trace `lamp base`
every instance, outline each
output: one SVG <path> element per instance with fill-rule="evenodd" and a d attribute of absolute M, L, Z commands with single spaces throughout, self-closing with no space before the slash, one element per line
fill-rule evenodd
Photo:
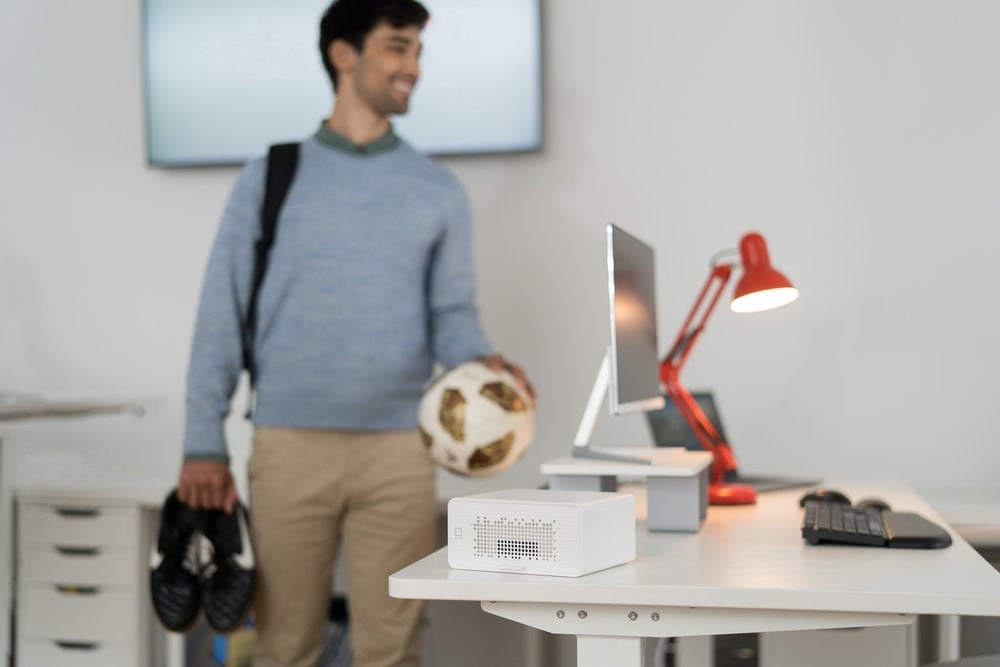
<path fill-rule="evenodd" d="M 708 488 L 708 499 L 710 505 L 748 505 L 756 503 L 756 490 L 749 486 L 736 484 L 716 483 L 711 483 Z"/>

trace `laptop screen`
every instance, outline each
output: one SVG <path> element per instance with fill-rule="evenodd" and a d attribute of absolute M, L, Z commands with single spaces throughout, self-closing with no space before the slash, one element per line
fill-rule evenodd
<path fill-rule="evenodd" d="M 683 447 L 690 450 L 704 450 L 695 434 L 688 425 L 683 416 L 669 397 L 665 397 L 665 405 L 662 409 L 650 411 L 646 413 L 649 426 L 651 430 L 655 445 L 659 447 Z M 724 441 L 728 442 L 713 395 L 710 391 L 696 391 L 691 393 L 696 402 L 714 426 Z"/>
<path fill-rule="evenodd" d="M 690 450 L 703 450 L 701 444 L 673 402 L 667 396 L 664 408 L 646 413 L 655 444 L 659 447 L 683 447 Z M 751 486 L 759 492 L 816 485 L 821 481 L 817 478 L 804 478 L 766 475 L 749 476 L 735 471 L 728 471 L 725 475 L 726 482 L 737 482 Z M 696 402 L 714 426 L 724 441 L 731 445 L 724 430 L 713 394 L 709 391 L 697 391 L 691 393 Z"/>

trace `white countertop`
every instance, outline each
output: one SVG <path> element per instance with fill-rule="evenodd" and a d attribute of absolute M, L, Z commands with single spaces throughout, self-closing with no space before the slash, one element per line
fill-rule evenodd
<path fill-rule="evenodd" d="M 908 550 L 834 545 L 808 546 L 801 537 L 800 490 L 762 493 L 756 506 L 712 507 L 700 533 L 649 533 L 641 524 L 637 531 L 637 557 L 633 562 L 577 578 L 454 570 L 448 566 L 446 547 L 389 577 L 391 595 L 405 598 L 539 602 L 657 605 L 672 607 L 948 614 L 1000 616 L 1000 575 L 953 531 L 954 545 L 940 550 Z M 917 511 L 933 521 L 944 523 L 944 519 L 907 487 L 879 485 L 878 489 L 830 483 L 854 497 L 882 496 L 898 511 Z"/>

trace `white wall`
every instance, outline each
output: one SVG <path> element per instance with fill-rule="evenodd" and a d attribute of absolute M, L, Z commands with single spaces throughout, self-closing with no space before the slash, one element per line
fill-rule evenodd
<path fill-rule="evenodd" d="M 855 457 L 914 484 L 991 484 L 1000 470 L 998 383 L 1000 324 L 994 263 L 1000 230 L 1000 44 L 994 36 L 1000 5 L 983 0 L 954 3 L 927 0 L 738 2 L 549 0 L 546 4 L 546 147 L 540 154 L 448 160 L 470 191 L 476 215 L 476 245 L 484 321 L 497 347 L 528 368 L 540 393 L 537 442 L 512 476 L 532 476 L 542 460 L 567 452 L 606 342 L 602 227 L 611 220 L 653 243 L 658 249 L 661 344 L 665 349 L 706 275 L 708 258 L 754 228 L 767 234 L 775 262 L 803 291 L 799 303 L 775 313 L 738 317 L 720 307 L 683 376 L 688 387 L 715 387 L 739 456 L 747 469 L 806 474 L 852 474 Z M 138 0 L 35 0 L 0 4 L 0 389 L 54 396 L 147 397 L 155 401 L 145 419 L 106 418 L 2 427 L 12 464 L 4 473 L 22 482 L 171 485 L 180 459 L 184 371 L 202 269 L 234 169 L 157 170 L 144 165 Z M 602 418 L 594 443 L 650 442 L 641 417 Z"/>

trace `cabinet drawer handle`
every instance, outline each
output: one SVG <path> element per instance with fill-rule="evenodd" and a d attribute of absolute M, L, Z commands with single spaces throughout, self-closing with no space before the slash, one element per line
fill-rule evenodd
<path fill-rule="evenodd" d="M 100 513 L 98 509 L 92 508 L 71 508 L 57 507 L 56 512 L 61 516 L 69 518 L 93 518 L 99 516 Z"/>
<path fill-rule="evenodd" d="M 100 647 L 98 642 L 61 641 L 61 640 L 54 640 L 54 642 L 60 649 L 69 650 L 95 650 Z"/>
<path fill-rule="evenodd" d="M 95 595 L 100 592 L 100 588 L 97 586 L 84 586 L 72 585 L 54 584 L 54 587 L 59 593 L 69 595 Z"/>
<path fill-rule="evenodd" d="M 55 548 L 60 555 L 71 556 L 94 556 L 98 555 L 100 550 L 95 547 L 74 547 L 56 546 Z"/>

